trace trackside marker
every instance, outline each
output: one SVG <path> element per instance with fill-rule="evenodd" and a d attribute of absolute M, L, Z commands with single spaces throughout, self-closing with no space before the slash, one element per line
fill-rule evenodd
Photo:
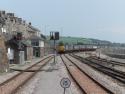
<path fill-rule="evenodd" d="M 64 88 L 64 93 L 62 94 L 65 94 L 66 88 L 69 88 L 71 84 L 71 81 L 67 78 L 62 78 L 60 82 L 61 87 Z"/>

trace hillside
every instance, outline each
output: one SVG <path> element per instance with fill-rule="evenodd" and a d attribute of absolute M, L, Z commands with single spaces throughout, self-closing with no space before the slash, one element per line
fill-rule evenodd
<path fill-rule="evenodd" d="M 77 37 L 73 37 L 67 36 L 69 37 L 64 36 L 63 37 L 59 37 L 61 38 L 57 41 L 59 42 L 63 42 L 65 44 L 94 44 L 92 43 L 101 44 L 111 44 L 111 42 L 103 40 L 94 39 L 90 38 L 85 38 Z M 49 40 L 49 37 L 46 38 Z"/>
<path fill-rule="evenodd" d="M 81 43 L 82 44 L 83 43 L 84 44 L 93 42 L 89 39 L 85 38 L 73 37 L 60 37 L 60 40 L 58 41 L 63 41 L 64 44 L 74 44 Z"/>

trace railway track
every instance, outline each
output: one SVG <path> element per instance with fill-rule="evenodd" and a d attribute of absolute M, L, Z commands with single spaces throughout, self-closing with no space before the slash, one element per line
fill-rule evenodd
<path fill-rule="evenodd" d="M 111 68 L 99 63 L 100 62 L 94 61 L 92 61 L 88 59 L 86 59 L 77 55 L 72 55 L 74 54 L 71 55 L 70 53 L 71 56 L 84 63 L 99 71 L 113 78 L 114 79 L 118 80 L 117 81 L 122 83 L 125 84 L 125 73 L 121 71 L 116 70 Z"/>
<path fill-rule="evenodd" d="M 41 61 L 34 64 L 26 69 L 21 71 L 21 72 L 14 76 L 4 82 L 0 84 L 0 94 L 15 94 L 21 86 L 22 86 L 30 79 L 45 65 L 53 58 L 53 56 L 49 56 L 45 58 L 41 60 Z M 29 70 L 36 70 L 32 72 L 26 72 Z"/>
<path fill-rule="evenodd" d="M 90 59 L 94 59 L 97 60 L 101 62 L 105 62 L 106 63 L 107 62 L 109 64 L 121 66 L 125 66 L 125 63 L 120 62 L 111 60 L 103 59 L 104 58 L 99 58 L 95 56 L 94 57 L 90 57 Z"/>
<path fill-rule="evenodd" d="M 77 65 L 75 61 L 72 61 L 69 57 L 65 55 L 61 55 L 61 58 L 65 65 L 69 73 L 73 79 L 83 92 L 85 94 L 113 94 L 113 93 L 100 84 L 88 75 Z"/>

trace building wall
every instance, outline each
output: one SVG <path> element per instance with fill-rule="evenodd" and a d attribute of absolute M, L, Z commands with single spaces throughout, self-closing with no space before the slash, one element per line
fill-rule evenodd
<path fill-rule="evenodd" d="M 45 53 L 44 48 L 45 47 L 40 47 L 40 57 L 43 57 Z"/>
<path fill-rule="evenodd" d="M 7 68 L 8 70 L 9 64 L 8 66 L 8 61 L 7 54 L 5 53 L 7 53 L 4 41 L 4 39 L 1 35 L 0 38 L 0 73 L 2 71 L 6 71 Z"/>
<path fill-rule="evenodd" d="M 28 40 L 31 36 L 35 35 L 39 37 L 40 37 L 40 30 L 36 29 L 38 28 L 33 27 L 31 23 L 30 24 L 25 22 L 26 21 L 21 18 L 15 17 L 14 13 L 7 13 L 3 11 L 0 11 L 0 14 L 3 16 L 1 16 L 4 20 L 5 18 L 5 24 L 3 24 L 1 25 L 0 23 L 0 32 L 2 36 L 2 32 L 1 28 L 5 28 L 4 29 L 3 31 L 7 31 L 4 33 L 12 35 L 16 35 L 18 32 L 22 32 L 23 38 L 23 39 Z M 33 47 L 26 47 L 25 54 L 26 52 L 25 56 L 26 54 L 26 60 L 29 60 L 33 58 Z M 14 56 L 15 60 L 14 63 L 18 63 L 19 57 L 19 50 L 17 48 L 13 48 L 14 50 Z M 43 48 L 44 46 L 44 42 L 42 41 L 38 44 L 40 44 L 39 47 L 41 47 L 39 51 L 41 57 L 42 56 L 45 54 L 43 54 L 44 52 L 44 48 Z M 5 48 L 7 49 L 8 47 L 6 46 Z M 9 44 L 8 46 L 10 46 Z"/>
<path fill-rule="evenodd" d="M 27 49 L 27 60 L 31 60 L 33 57 L 33 49 L 34 48 L 30 47 L 25 48 Z"/>
<path fill-rule="evenodd" d="M 5 32 L 13 35 L 14 35 L 18 32 L 22 32 L 24 38 L 28 38 L 32 36 L 32 35 L 36 35 L 40 36 L 39 33 L 41 32 L 30 24 L 32 23 L 28 24 L 30 23 L 26 23 L 26 21 L 21 18 L 16 17 L 15 18 L 14 13 L 7 13 L 3 11 L 0 11 L 1 18 L 0 16 L 1 19 L 2 17 L 5 21 L 5 25 L 4 23 L 2 27 L 4 27 L 5 28 L 7 32 Z"/>
<path fill-rule="evenodd" d="M 50 52 L 50 46 L 48 42 L 43 43 L 45 44 L 44 48 L 45 54 L 46 55 L 50 54 L 51 50 Z"/>
<path fill-rule="evenodd" d="M 44 47 L 44 41 L 39 41 L 39 47 Z"/>

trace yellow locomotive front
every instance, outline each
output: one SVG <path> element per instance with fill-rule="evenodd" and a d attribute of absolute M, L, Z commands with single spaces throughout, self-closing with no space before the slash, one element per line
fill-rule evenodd
<path fill-rule="evenodd" d="M 59 42 L 58 47 L 57 46 L 58 53 L 64 53 L 65 49 L 63 42 Z"/>
<path fill-rule="evenodd" d="M 64 53 L 65 49 L 65 47 L 63 46 L 58 46 L 58 53 Z"/>

